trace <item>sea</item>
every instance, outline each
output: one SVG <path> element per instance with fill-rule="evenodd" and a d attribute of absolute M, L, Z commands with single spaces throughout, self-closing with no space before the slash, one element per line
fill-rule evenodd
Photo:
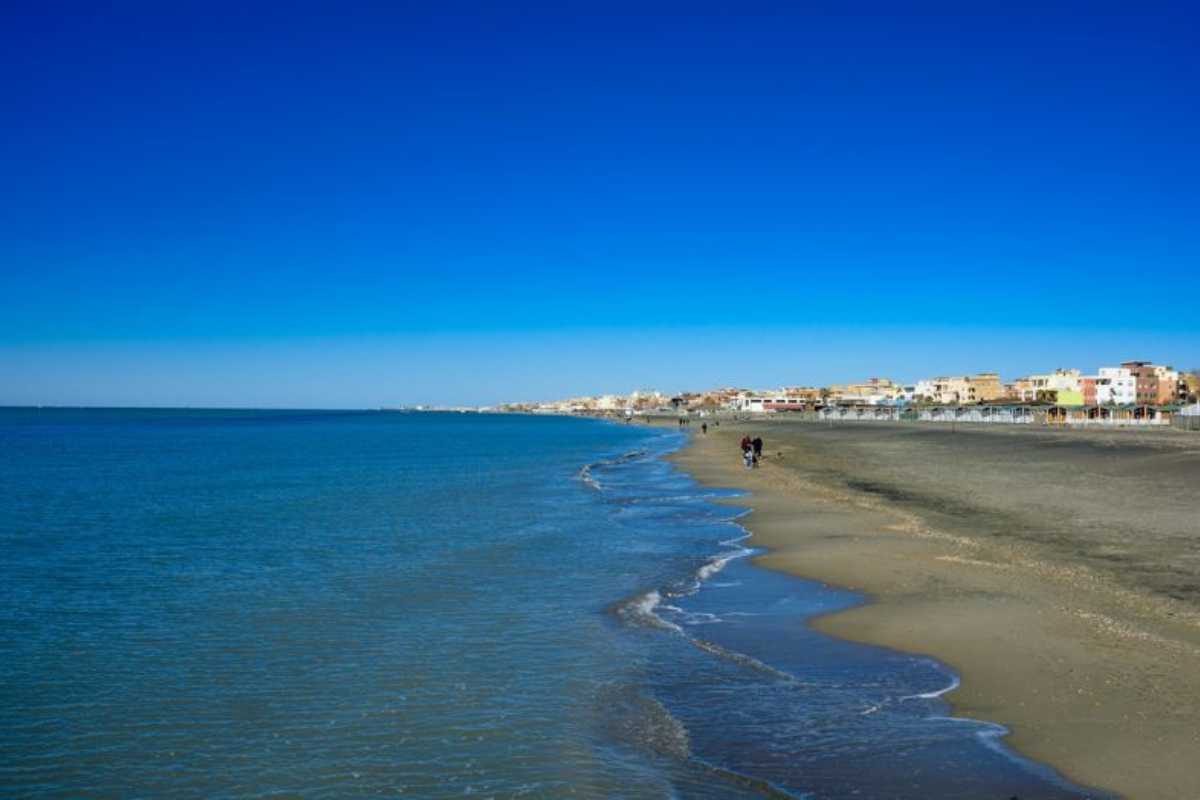
<path fill-rule="evenodd" d="M 864 602 L 857 594 L 760 569 L 730 491 L 703 487 L 663 457 L 685 445 L 687 432 L 595 420 L 511 415 L 380 412 L 4 409 L 0 415 L 0 795 L 7 798 L 564 797 L 607 798 L 1101 798 L 1008 749 L 998 724 L 952 717 L 943 696 L 959 677 L 931 658 L 835 640 L 809 629 L 807 619 Z"/>

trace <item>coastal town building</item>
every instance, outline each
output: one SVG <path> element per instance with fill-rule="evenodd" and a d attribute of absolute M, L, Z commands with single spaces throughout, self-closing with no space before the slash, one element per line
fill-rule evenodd
<path fill-rule="evenodd" d="M 836 403 L 848 405 L 880 405 L 897 402 L 901 393 L 900 387 L 890 379 L 873 377 L 863 382 L 850 384 L 830 386 L 828 392 L 828 400 Z"/>
<path fill-rule="evenodd" d="M 1137 402 L 1136 383 L 1136 378 L 1129 369 L 1121 367 L 1101 367 L 1095 381 L 1095 387 L 1094 396 L 1090 402 L 1084 401 L 1088 405 L 1132 405 Z"/>
<path fill-rule="evenodd" d="M 1184 403 L 1200 403 L 1200 370 L 1191 372 L 1182 375 L 1180 380 L 1181 386 L 1180 392 Z"/>
<path fill-rule="evenodd" d="M 802 397 L 790 396 L 780 390 L 776 392 L 744 392 L 735 397 L 729 406 L 732 410 L 743 413 L 763 413 L 796 410 L 803 410 L 809 405 Z"/>
<path fill-rule="evenodd" d="M 1083 404 L 1091 406 L 1097 404 L 1097 383 L 1099 379 L 1097 376 L 1081 376 L 1081 391 L 1083 399 Z"/>
<path fill-rule="evenodd" d="M 1057 406 L 1068 407 L 1078 407 L 1086 405 L 1082 387 L 1079 389 L 1061 389 L 1044 391 L 1038 396 L 1041 402 L 1051 403 Z"/>
<path fill-rule="evenodd" d="M 1156 372 L 1159 379 L 1159 394 L 1161 404 L 1179 403 L 1180 399 L 1180 385 L 1181 373 L 1172 367 L 1157 367 Z"/>
<path fill-rule="evenodd" d="M 828 394 L 828 389 L 813 387 L 784 387 L 782 392 L 786 397 L 799 399 L 807 403 L 814 404 L 824 401 Z"/>
<path fill-rule="evenodd" d="M 698 398 L 693 402 L 692 407 L 708 412 L 723 408 L 728 408 L 732 400 L 739 394 L 739 390 L 727 388 L 707 391 L 700 393 Z"/>
<path fill-rule="evenodd" d="M 1023 377 L 1004 384 L 1002 399 L 1017 402 L 1025 401 L 1025 397 L 1033 397 L 1033 382 L 1027 377 Z"/>
<path fill-rule="evenodd" d="M 1077 394 L 1082 405 L 1083 388 L 1079 369 L 1060 369 L 1052 373 L 1032 375 L 1018 379 L 1013 383 L 1020 386 L 1019 396 L 1014 398 L 1022 402 L 1056 403 L 1060 394 L 1073 400 Z"/>
<path fill-rule="evenodd" d="M 594 409 L 602 411 L 613 411 L 624 410 L 626 403 L 626 399 L 622 396 L 609 394 L 603 395 L 595 399 L 594 404 Z"/>
<path fill-rule="evenodd" d="M 937 377 L 932 379 L 919 381 L 914 388 L 914 398 L 919 401 L 943 404 L 970 404 L 993 401 L 1002 398 L 1003 390 L 998 373 L 979 373 L 972 376 Z"/>
<path fill-rule="evenodd" d="M 918 380 L 915 394 L 917 403 L 952 403 L 957 402 L 954 393 L 950 387 L 950 378 L 930 378 L 923 380 Z"/>
<path fill-rule="evenodd" d="M 1177 402 L 1179 398 L 1179 373 L 1174 368 L 1141 361 L 1122 362 L 1121 367 L 1130 371 L 1136 379 L 1136 389 L 1137 403 L 1143 405 L 1164 405 Z"/>
<path fill-rule="evenodd" d="M 771 396 L 761 392 L 743 391 L 730 399 L 727 405 L 730 410 L 743 413 L 762 413 L 766 411 L 765 405 L 770 401 Z"/>
<path fill-rule="evenodd" d="M 654 390 L 638 390 L 631 393 L 627 399 L 626 408 L 641 411 L 645 411 L 668 407 L 670 398 L 662 393 Z"/>
<path fill-rule="evenodd" d="M 778 390 L 765 391 L 745 390 L 730 390 L 722 406 L 740 413 L 764 413 L 784 411 L 798 411 L 811 410 L 831 400 L 833 386 L 828 389 L 815 387 L 785 387 Z"/>
<path fill-rule="evenodd" d="M 1000 399 L 1003 395 L 1003 387 L 998 373 L 990 372 L 976 374 L 968 378 L 970 402 L 989 402 Z"/>

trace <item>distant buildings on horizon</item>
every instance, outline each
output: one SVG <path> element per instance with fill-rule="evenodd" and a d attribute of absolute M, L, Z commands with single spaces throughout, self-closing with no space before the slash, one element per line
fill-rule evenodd
<path fill-rule="evenodd" d="M 1051 373 L 1032 374 L 1003 383 L 997 372 L 982 372 L 970 375 L 934 377 L 903 385 L 886 378 L 873 377 L 862 382 L 821 387 L 788 387 L 767 391 L 731 387 L 671 395 L 652 390 L 636 391 L 627 395 L 609 394 L 545 402 L 504 404 L 499 410 L 556 413 L 632 414 L 658 410 L 722 410 L 746 413 L 765 413 L 814 410 L 830 406 L 867 406 L 1035 404 L 1068 408 L 1091 407 L 1160 407 L 1200 402 L 1200 370 L 1186 372 L 1144 361 L 1126 361 L 1117 366 L 1102 367 L 1093 375 L 1082 375 L 1079 369 L 1058 369 Z"/>

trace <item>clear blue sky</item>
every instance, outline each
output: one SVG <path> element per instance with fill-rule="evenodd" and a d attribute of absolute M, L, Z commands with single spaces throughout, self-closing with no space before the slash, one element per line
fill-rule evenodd
<path fill-rule="evenodd" d="M 3 12 L 0 40 L 0 403 L 358 407 L 421 402 L 476 403 L 653 386 L 669 390 L 720 384 L 825 383 L 880 374 L 902 379 L 985 368 L 1015 374 L 1140 358 L 1200 366 L 1200 9 L 1195 3 L 1047 4 L 906 3 L 754 4 L 459 4 L 441 1 L 382 10 L 358 3 L 34 4 Z"/>

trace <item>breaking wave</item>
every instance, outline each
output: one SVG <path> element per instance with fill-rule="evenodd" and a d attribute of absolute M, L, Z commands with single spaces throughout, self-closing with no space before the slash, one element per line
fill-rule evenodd
<path fill-rule="evenodd" d="M 583 466 L 577 473 L 577 477 L 591 488 L 598 491 L 602 490 L 602 486 L 593 474 L 594 470 L 615 466 L 646 456 L 647 450 L 642 449 L 628 452 L 620 456 L 609 459 L 603 459 Z"/>
<path fill-rule="evenodd" d="M 657 628 L 683 634 L 683 629 L 679 626 L 662 618 L 655 612 L 662 602 L 662 596 L 656 589 L 638 595 L 615 605 L 611 609 L 612 613 L 625 623 L 637 626 Z"/>

